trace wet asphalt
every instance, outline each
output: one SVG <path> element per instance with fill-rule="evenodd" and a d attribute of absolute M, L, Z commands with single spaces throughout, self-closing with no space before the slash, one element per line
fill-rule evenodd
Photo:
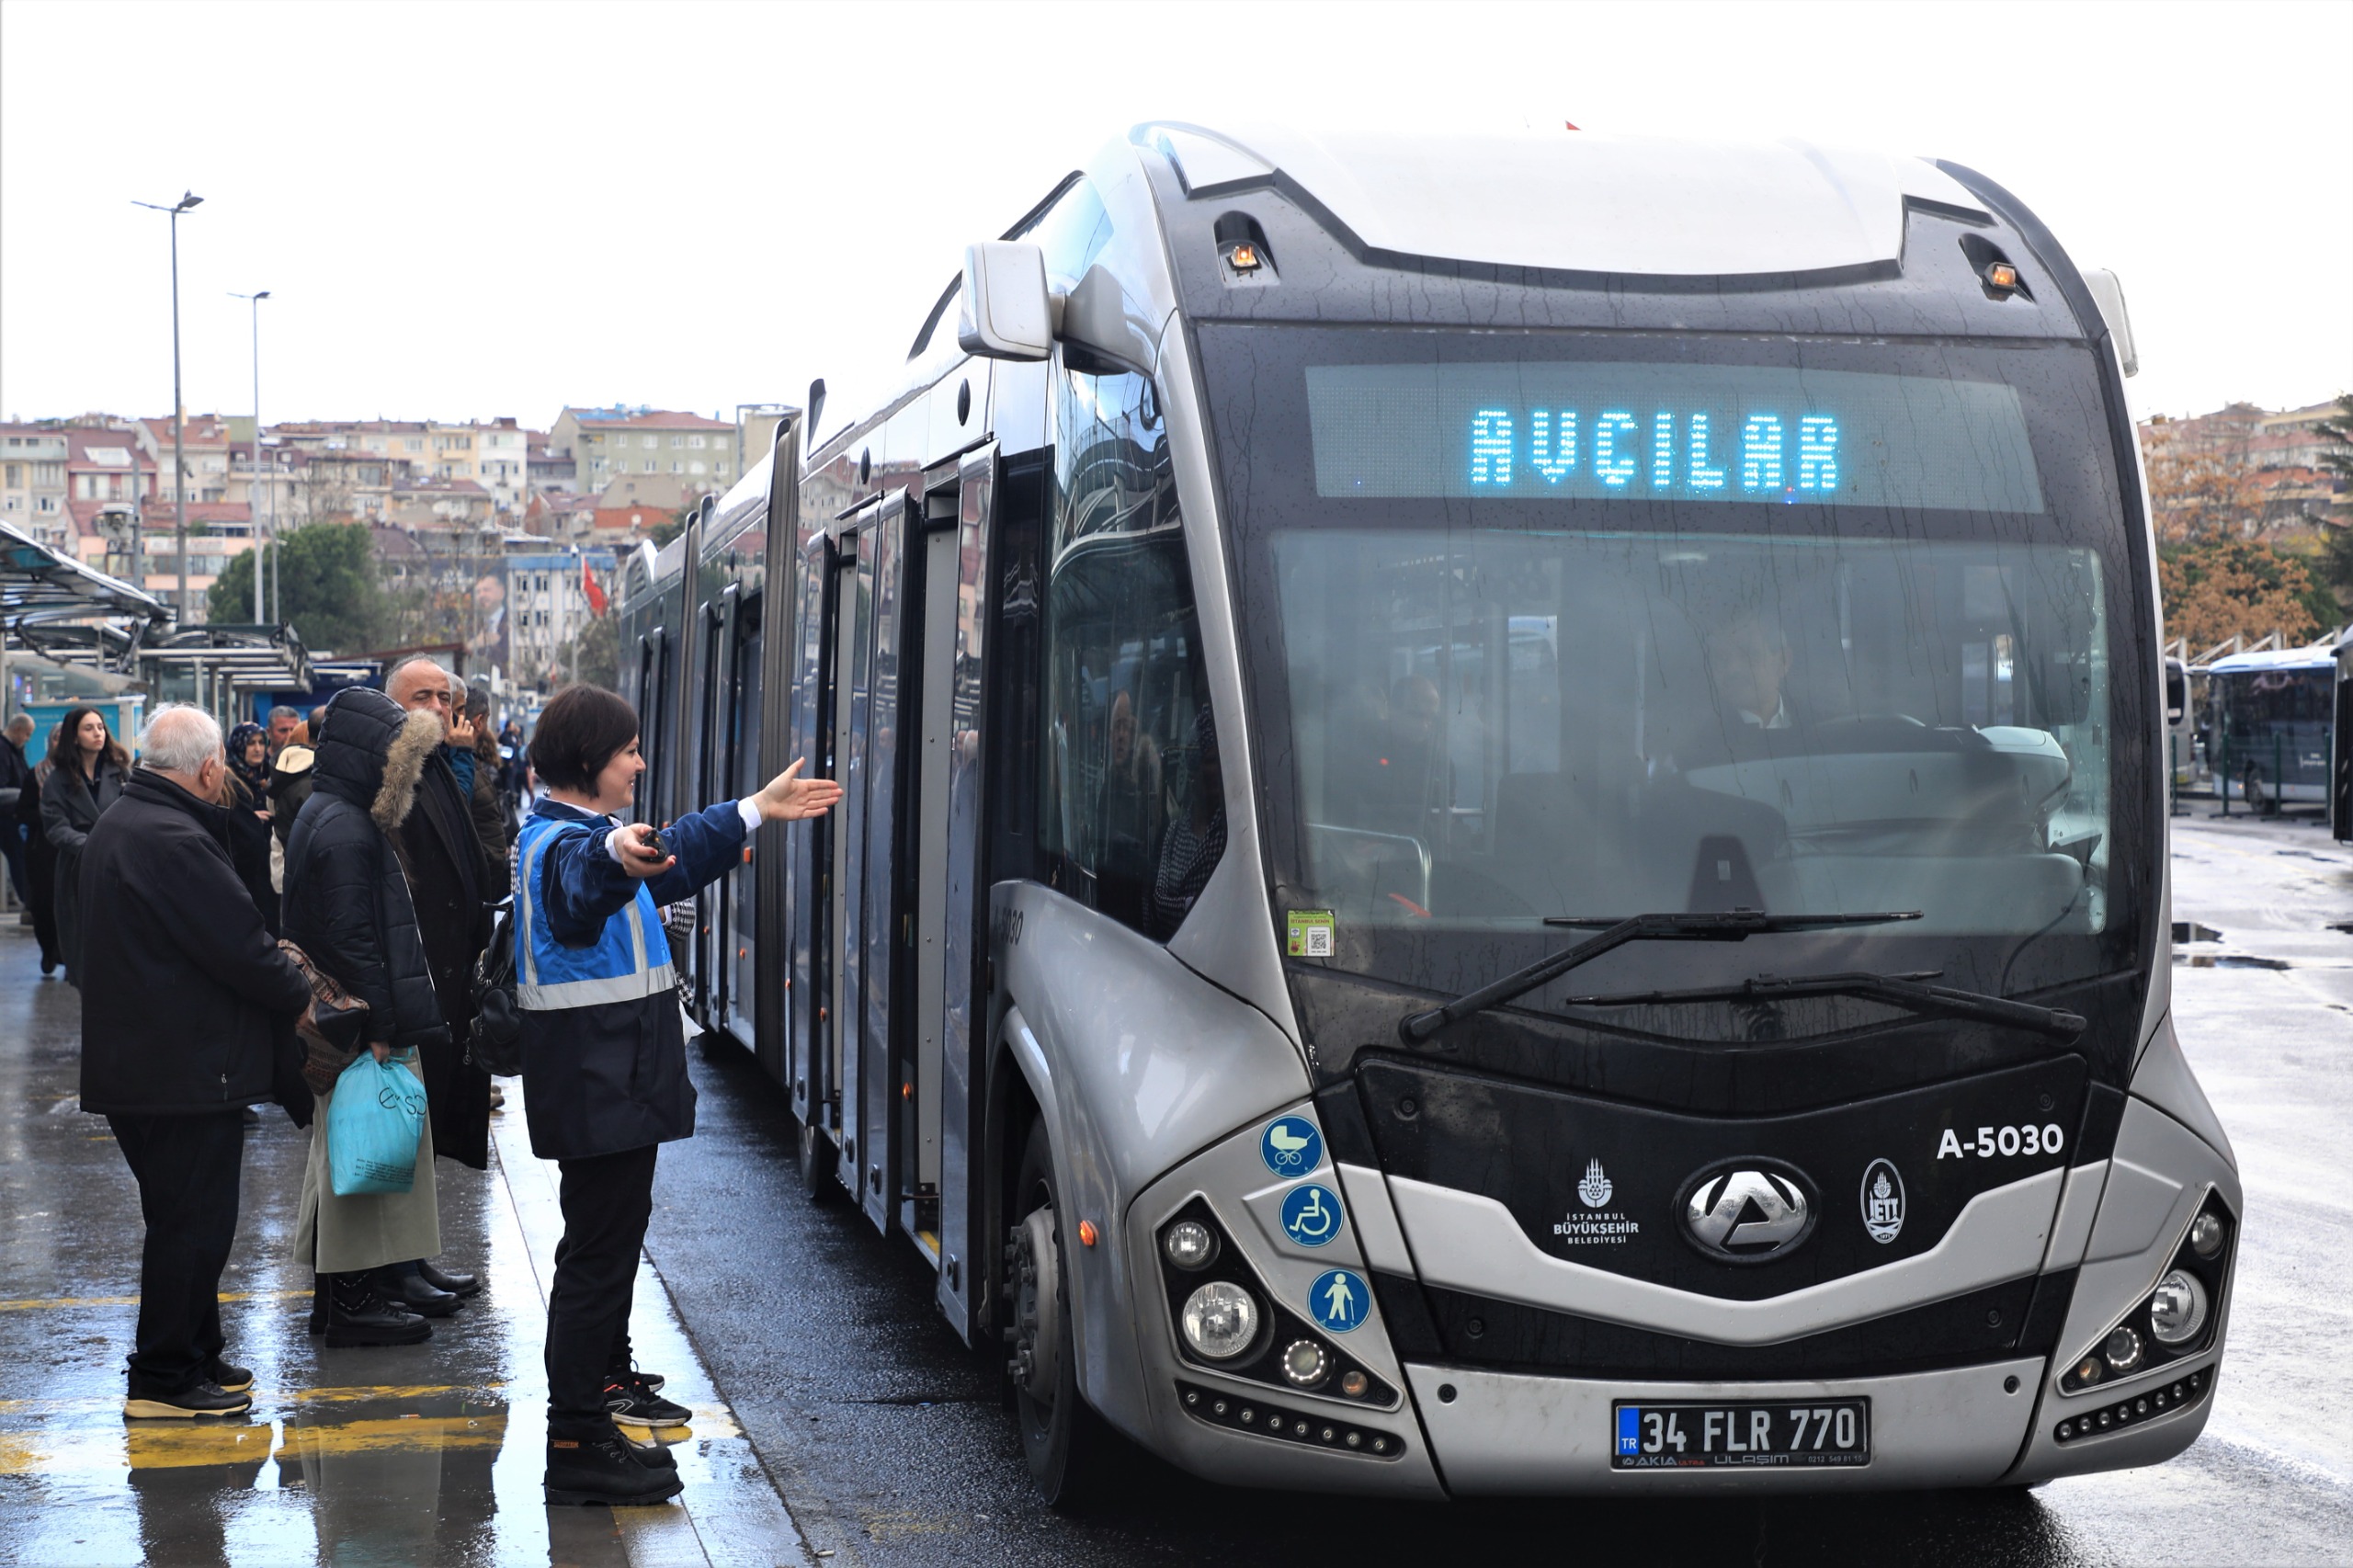
<path fill-rule="evenodd" d="M 1916 1494 L 1836 1500 L 1400 1506 L 1214 1488 L 1138 1456 L 1120 1500 L 1086 1517 L 1061 1517 L 1035 1502 L 991 1355 L 966 1350 L 935 1314 L 928 1266 L 842 1202 L 813 1206 L 799 1195 L 784 1099 L 732 1042 L 699 1040 L 690 1050 L 702 1096 L 699 1135 L 664 1151 L 636 1318 L 641 1357 L 697 1415 L 692 1427 L 665 1435 L 689 1484 L 682 1506 L 654 1510 L 549 1509 L 540 1501 L 542 1290 L 556 1231 L 549 1169 L 529 1156 L 516 1089 L 487 1174 L 439 1163 L 446 1265 L 481 1267 L 489 1287 L 425 1347 L 325 1352 L 303 1332 L 310 1278 L 287 1261 L 305 1138 L 273 1108 L 248 1135 L 244 1221 L 226 1291 L 232 1357 L 256 1367 L 256 1410 L 245 1422 L 200 1427 L 120 1420 L 120 1363 L 136 1308 L 136 1193 L 103 1124 L 74 1105 L 79 1002 L 61 981 L 39 978 L 29 933 L 0 922 L 0 1357 L 20 1378 L 0 1399 L 0 1563 L 422 1563 L 1259 1564 L 1314 1568 L 1408 1562 L 2091 1563 L 2340 1562 L 2353 1552 L 2353 1187 L 2344 1168 L 2353 1103 L 2353 856 L 2311 824 L 2211 821 L 2202 804 L 2176 821 L 2174 916 L 2209 927 L 2173 972 L 2179 1034 L 2234 1141 L 2248 1199 L 2231 1338 L 2211 1423 L 2192 1450 L 2160 1469 L 2059 1482 L 2031 1494 Z"/>

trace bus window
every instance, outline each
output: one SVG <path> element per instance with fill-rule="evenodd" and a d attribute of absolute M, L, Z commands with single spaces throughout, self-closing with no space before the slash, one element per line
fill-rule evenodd
<path fill-rule="evenodd" d="M 1159 939 L 1174 935 L 1223 851 L 1225 830 L 1216 739 L 1205 696 L 1198 620 L 1162 426 L 1148 381 L 1137 375 L 1066 373 L 1059 383 L 1056 489 L 1048 543 L 1039 834 L 1051 883 L 1081 902 Z"/>

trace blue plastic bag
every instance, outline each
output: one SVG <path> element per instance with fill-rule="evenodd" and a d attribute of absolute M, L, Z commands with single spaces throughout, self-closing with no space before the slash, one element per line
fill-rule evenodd
<path fill-rule="evenodd" d="M 379 1063 L 371 1051 L 363 1051 L 338 1078 L 326 1113 L 326 1133 L 333 1190 L 337 1197 L 373 1194 L 404 1194 L 410 1191 L 426 1113 L 426 1095 L 423 1084 L 398 1060 Z"/>

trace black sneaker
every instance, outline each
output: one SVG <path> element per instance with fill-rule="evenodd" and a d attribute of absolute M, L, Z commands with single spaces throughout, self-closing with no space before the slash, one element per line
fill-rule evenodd
<path fill-rule="evenodd" d="M 677 1468 L 676 1458 L 668 1447 L 656 1440 L 641 1444 L 623 1433 L 624 1441 L 628 1442 L 641 1463 L 651 1469 L 675 1472 Z"/>
<path fill-rule="evenodd" d="M 632 1379 L 648 1391 L 658 1392 L 665 1386 L 666 1380 L 662 1375 L 647 1373 L 638 1370 L 632 1362 L 626 1368 L 616 1368 L 608 1371 L 608 1381 L 624 1378 Z"/>
<path fill-rule="evenodd" d="M 691 1421 L 692 1414 L 687 1407 L 663 1398 L 635 1373 L 609 1373 L 604 1392 L 604 1403 L 615 1424 L 642 1428 L 683 1426 Z"/>
<path fill-rule="evenodd" d="M 253 1404 L 249 1393 L 227 1392 L 210 1381 L 200 1381 L 185 1390 L 166 1392 L 134 1380 L 125 1401 L 123 1414 L 129 1419 L 178 1419 L 229 1416 L 244 1414 Z"/>
<path fill-rule="evenodd" d="M 210 1368 L 210 1381 L 225 1392 L 240 1393 L 250 1390 L 253 1384 L 253 1373 L 251 1369 L 225 1362 L 216 1356 L 212 1358 Z"/>
<path fill-rule="evenodd" d="M 324 1339 L 329 1347 L 410 1345 L 430 1338 L 431 1326 L 422 1317 L 386 1301 L 367 1272 L 332 1276 L 330 1293 L 330 1317 Z"/>
<path fill-rule="evenodd" d="M 545 1502 L 550 1505 L 601 1505 L 614 1506 L 658 1504 L 680 1494 L 684 1485 L 675 1468 L 650 1467 L 619 1432 L 609 1427 L 594 1437 L 549 1437 L 543 1483 Z"/>

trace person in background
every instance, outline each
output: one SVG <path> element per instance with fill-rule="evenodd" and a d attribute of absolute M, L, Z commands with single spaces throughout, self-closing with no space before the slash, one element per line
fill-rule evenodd
<path fill-rule="evenodd" d="M 225 1416 L 249 1408 L 252 1371 L 227 1362 L 218 1292 L 237 1228 L 245 1106 L 272 1098 L 273 1034 L 309 1005 L 311 991 L 300 969 L 276 944 L 230 863 L 228 810 L 215 803 L 226 776 L 219 726 L 199 709 L 173 703 L 159 709 L 142 734 L 140 767 L 123 783 L 118 802 L 94 821 L 78 850 L 84 944 L 76 961 L 84 979 L 80 1095 L 83 1111 L 105 1116 L 138 1185 L 145 1227 L 136 1335 L 123 1414 L 130 1418 Z"/>
<path fill-rule="evenodd" d="M 80 985 L 79 952 L 83 935 L 78 886 L 82 854 L 89 831 L 119 797 L 130 772 L 130 756 L 111 733 L 101 711 L 85 706 L 69 710 L 52 738 L 49 759 L 54 769 L 43 786 L 41 805 L 44 832 L 56 851 L 54 891 L 58 948 L 69 983 Z"/>
<path fill-rule="evenodd" d="M 564 1234 L 556 1250 L 545 1352 L 551 1402 L 544 1490 L 548 1503 L 622 1505 L 661 1503 L 683 1489 L 675 1464 L 661 1449 L 642 1456 L 616 1428 L 681 1426 L 691 1413 L 659 1395 L 660 1380 L 634 1370 L 629 1335 L 632 1288 L 649 1220 L 658 1145 L 692 1135 L 695 1100 L 659 904 L 688 898 L 741 862 L 756 825 L 821 816 L 841 798 L 837 783 L 801 779 L 799 760 L 754 796 L 713 805 L 657 834 L 643 823 L 621 826 L 610 813 L 627 808 L 643 767 L 637 715 L 625 699 L 601 688 L 575 685 L 555 695 L 541 716 L 531 744 L 532 764 L 551 788 L 517 836 L 516 958 L 527 1114 L 534 1153 L 560 1162 Z"/>
<path fill-rule="evenodd" d="M 438 1152 L 478 1171 L 488 1168 L 491 1076 L 472 1062 L 469 1049 L 474 1011 L 472 981 L 476 960 L 487 943 L 491 923 L 489 904 L 505 888 L 504 845 L 496 861 L 486 855 L 455 759 L 460 752 L 471 767 L 471 738 L 458 721 L 452 676 L 430 658 L 415 657 L 395 665 L 386 676 L 385 694 L 405 710 L 431 712 L 441 724 L 441 741 L 424 760 L 415 790 L 415 807 L 394 830 L 392 839 L 420 920 L 426 958 L 447 1034 L 424 1041 L 418 1056 Z M 427 1256 L 403 1262 L 398 1281 L 385 1281 L 388 1292 L 426 1315 L 447 1315 L 481 1287 L 475 1274 L 436 1268 Z"/>
<path fill-rule="evenodd" d="M 394 836 L 419 807 L 418 785 L 442 733 L 438 715 L 404 713 L 382 694 L 363 687 L 337 694 L 317 745 L 313 790 L 299 813 L 286 850 L 284 919 L 288 937 L 368 1009 L 366 1037 L 379 1062 L 397 1059 L 422 1081 L 416 1055 L 425 1044 L 447 1045 L 448 1032 L 432 983 L 419 917 L 400 865 Z M 339 1196 L 333 1191 L 327 1141 L 327 1098 L 317 1100 L 298 1218 L 294 1254 L 317 1272 L 311 1326 L 333 1347 L 413 1344 L 430 1337 L 431 1324 L 384 1292 L 385 1277 L 402 1264 L 439 1251 L 432 1127 L 420 1139 L 414 1181 L 407 1193 Z"/>
<path fill-rule="evenodd" d="M 498 747 L 489 727 L 489 697 L 486 688 L 453 684 L 453 717 L 450 760 L 457 778 L 467 797 L 469 811 L 487 860 L 502 865 L 506 862 L 511 832 L 504 812 L 497 784 Z M 506 895 L 503 883 L 485 890 L 485 901 L 494 904 Z"/>
<path fill-rule="evenodd" d="M 0 733 L 0 856 L 5 856 L 8 881 L 24 913 L 21 923 L 31 924 L 31 898 L 25 832 L 17 819 L 24 789 L 32 783 L 32 765 L 24 750 L 35 729 L 28 715 L 18 714 L 10 719 L 5 731 Z"/>
<path fill-rule="evenodd" d="M 267 721 L 267 757 L 272 760 L 293 740 L 294 732 L 303 723 L 302 715 L 291 706 L 277 705 L 270 708 Z"/>
<path fill-rule="evenodd" d="M 16 808 L 13 826 L 24 838 L 28 864 L 28 903 L 40 955 L 40 971 L 45 978 L 55 971 L 61 963 L 54 903 L 56 849 L 46 835 L 42 807 L 44 786 L 55 770 L 46 753 L 55 751 L 59 726 L 54 726 L 41 759 L 32 765 Z"/>
<path fill-rule="evenodd" d="M 313 708 L 305 718 L 305 724 L 311 743 L 313 746 L 322 732 L 328 704 L 320 704 Z"/>
<path fill-rule="evenodd" d="M 228 809 L 231 859 L 275 938 L 279 929 L 279 895 L 272 875 L 274 858 L 268 796 L 270 747 L 267 734 L 261 724 L 249 722 L 235 725 L 227 743 L 228 766 L 222 781 L 220 803 Z"/>

